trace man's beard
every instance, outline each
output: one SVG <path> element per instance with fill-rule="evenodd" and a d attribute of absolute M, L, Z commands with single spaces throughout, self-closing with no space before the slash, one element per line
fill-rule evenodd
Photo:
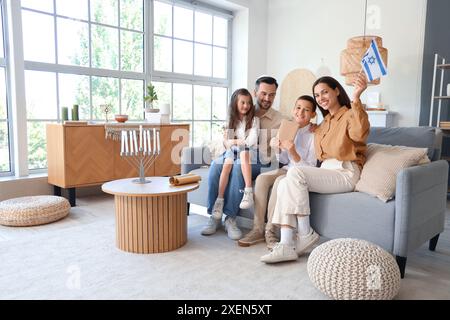
<path fill-rule="evenodd" d="M 271 105 L 272 104 L 268 103 L 267 106 L 265 106 L 260 102 L 258 101 L 256 106 L 256 110 L 260 109 L 266 111 L 270 109 Z"/>

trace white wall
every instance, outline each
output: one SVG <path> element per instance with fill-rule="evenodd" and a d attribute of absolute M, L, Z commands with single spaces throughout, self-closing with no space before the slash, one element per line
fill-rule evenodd
<path fill-rule="evenodd" d="M 10 179 L 2 181 L 0 179 L 0 201 L 16 197 L 26 196 L 39 195 L 53 194 L 53 187 L 47 183 L 47 177 L 26 178 Z"/>
<path fill-rule="evenodd" d="M 253 89 L 255 79 L 261 75 L 267 73 L 267 46 L 268 0 L 202 0 L 204 2 L 227 9 L 232 11 L 234 16 L 232 28 L 232 36 L 233 38 L 231 46 L 232 50 L 232 80 L 231 89 L 232 91 L 238 88 L 245 87 L 249 89 Z"/>
<path fill-rule="evenodd" d="M 306 68 L 317 74 L 319 68 L 327 68 L 335 78 L 344 84 L 344 78 L 340 74 L 340 52 L 346 48 L 346 42 L 348 38 L 362 35 L 364 26 L 364 0 L 347 0 L 343 1 L 329 0 L 268 0 L 267 65 L 267 73 L 274 75 L 281 82 L 288 72 L 297 68 Z M 369 87 L 368 91 L 380 91 L 384 103 L 388 105 L 388 109 L 396 112 L 396 126 L 414 126 L 419 124 L 420 93 L 426 9 L 426 0 L 368 0 L 368 7 L 379 11 L 368 15 L 368 26 L 367 33 L 383 37 L 383 47 L 388 48 L 388 76 L 383 78 L 380 85 Z M 350 92 L 352 88 L 346 87 Z"/>

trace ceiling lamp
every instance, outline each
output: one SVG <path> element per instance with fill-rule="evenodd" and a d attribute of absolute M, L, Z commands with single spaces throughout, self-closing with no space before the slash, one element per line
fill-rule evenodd
<path fill-rule="evenodd" d="M 347 42 L 347 48 L 341 52 L 340 63 L 340 71 L 341 75 L 345 76 L 345 83 L 348 85 L 353 85 L 353 80 L 356 75 L 362 71 L 361 61 L 364 54 L 365 54 L 371 43 L 372 39 L 376 41 L 382 60 L 387 68 L 387 64 L 388 52 L 386 48 L 382 47 L 382 37 L 376 36 L 366 35 L 367 4 L 367 0 L 365 0 L 364 25 L 364 29 L 363 36 L 358 36 L 350 38 Z M 368 84 L 376 85 L 380 83 L 379 77 Z"/>
<path fill-rule="evenodd" d="M 382 38 L 377 36 L 358 36 L 350 38 L 347 42 L 347 48 L 341 52 L 340 63 L 340 71 L 341 75 L 345 76 L 345 83 L 348 85 L 352 85 L 353 79 L 357 74 L 361 72 L 362 68 L 361 61 L 363 56 L 369 47 L 373 38 L 376 42 L 382 58 L 387 67 L 388 50 L 382 46 Z M 380 78 L 378 78 L 369 83 L 370 84 L 376 85 L 380 83 Z"/>

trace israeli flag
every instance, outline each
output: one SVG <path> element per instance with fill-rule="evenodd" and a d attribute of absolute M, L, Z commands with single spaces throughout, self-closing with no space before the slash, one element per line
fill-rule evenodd
<path fill-rule="evenodd" d="M 370 45 L 368 49 L 362 58 L 361 63 L 369 81 L 370 82 L 381 77 L 387 75 L 387 70 L 385 65 L 383 61 L 375 40 L 372 40 Z"/>

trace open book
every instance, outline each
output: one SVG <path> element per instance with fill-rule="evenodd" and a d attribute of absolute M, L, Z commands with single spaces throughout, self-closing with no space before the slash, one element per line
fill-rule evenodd
<path fill-rule="evenodd" d="M 278 137 L 280 141 L 288 140 L 293 141 L 297 132 L 299 127 L 297 123 L 294 121 L 283 119 L 280 126 L 278 134 Z"/>

